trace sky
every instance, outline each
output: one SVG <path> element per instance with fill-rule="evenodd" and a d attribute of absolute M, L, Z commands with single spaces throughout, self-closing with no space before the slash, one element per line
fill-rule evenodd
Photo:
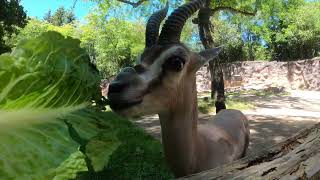
<path fill-rule="evenodd" d="M 21 3 L 27 13 L 28 16 L 33 17 L 37 17 L 38 19 L 42 19 L 45 13 L 47 13 L 49 9 L 50 9 L 53 14 L 59 7 L 63 6 L 67 9 L 69 9 L 72 7 L 74 0 L 22 0 Z M 89 11 L 95 4 L 91 2 L 88 1 L 78 0 L 75 8 L 74 11 L 75 14 L 77 19 L 83 22 L 85 17 L 89 12 Z"/>

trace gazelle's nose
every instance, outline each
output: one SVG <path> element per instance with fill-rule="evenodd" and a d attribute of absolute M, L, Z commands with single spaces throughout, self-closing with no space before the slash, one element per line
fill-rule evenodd
<path fill-rule="evenodd" d="M 131 67 L 126 67 L 124 68 L 123 68 L 121 72 L 132 73 L 136 73 L 135 69 Z"/>
<path fill-rule="evenodd" d="M 126 67 L 121 70 L 121 71 L 116 77 L 109 85 L 108 94 L 121 93 L 125 91 L 131 84 L 131 86 L 135 83 L 137 82 L 137 77 L 138 79 L 137 73 L 134 68 L 130 67 Z"/>
<path fill-rule="evenodd" d="M 111 82 L 113 83 L 109 84 L 109 88 L 108 93 L 119 93 L 123 91 L 129 84 L 128 83 L 120 82 Z"/>

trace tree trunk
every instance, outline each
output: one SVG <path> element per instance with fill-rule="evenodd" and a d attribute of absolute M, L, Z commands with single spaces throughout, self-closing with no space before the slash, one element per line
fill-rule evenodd
<path fill-rule="evenodd" d="M 233 163 L 219 167 L 215 169 L 189 176 L 188 179 L 315 179 L 313 180 L 320 179 L 320 123 L 310 128 L 304 129 L 297 134 L 278 144 L 270 148 L 248 156 Z"/>
<path fill-rule="evenodd" d="M 216 61 L 216 67 L 215 65 L 216 74 L 214 79 L 216 79 L 215 83 L 216 83 L 217 96 L 216 98 L 215 105 L 216 109 L 216 113 L 223 109 L 226 109 L 225 100 L 224 80 L 224 78 L 222 68 L 222 64 L 218 61 Z"/>
<path fill-rule="evenodd" d="M 224 84 L 223 74 L 221 66 L 219 61 L 210 61 L 209 64 L 209 68 L 211 75 L 211 98 L 216 100 L 215 101 L 216 110 L 217 114 L 220 110 L 226 109 L 225 103 Z M 209 49 L 214 47 L 214 44 L 213 39 L 211 35 L 211 26 L 210 17 L 212 13 L 211 9 L 209 8 L 210 4 L 210 0 L 206 1 L 206 8 L 201 8 L 199 12 L 198 19 L 198 25 L 199 29 L 200 39 L 205 49 Z"/>
<path fill-rule="evenodd" d="M 215 100 L 216 95 L 217 91 L 217 87 L 216 83 L 217 84 L 215 79 L 216 75 L 215 76 L 216 72 L 215 74 L 216 70 L 215 72 L 214 62 L 212 60 L 211 62 L 210 60 L 209 65 L 208 67 L 210 72 L 211 78 L 211 99 L 214 100 Z"/>

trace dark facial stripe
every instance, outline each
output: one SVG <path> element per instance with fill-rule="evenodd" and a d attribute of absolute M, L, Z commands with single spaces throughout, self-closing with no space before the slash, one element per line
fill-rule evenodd
<path fill-rule="evenodd" d="M 143 64 L 149 65 L 153 64 L 156 59 L 161 56 L 162 53 L 174 46 L 180 46 L 180 47 L 188 52 L 189 52 L 188 48 L 184 45 L 180 43 L 173 43 L 175 44 L 163 45 L 158 45 L 151 48 L 147 48 L 141 55 L 141 62 L 139 63 L 145 63 Z"/>
<path fill-rule="evenodd" d="M 163 76 L 163 73 L 161 73 L 158 77 L 152 80 L 149 84 L 147 89 L 147 93 L 151 92 L 152 90 L 160 85 L 161 85 Z"/>
<path fill-rule="evenodd" d="M 145 50 L 141 56 L 141 63 L 143 63 L 147 65 L 150 65 L 154 63 L 154 62 L 162 53 L 164 51 L 168 48 L 170 47 L 156 46 L 155 47 L 148 49 Z"/>

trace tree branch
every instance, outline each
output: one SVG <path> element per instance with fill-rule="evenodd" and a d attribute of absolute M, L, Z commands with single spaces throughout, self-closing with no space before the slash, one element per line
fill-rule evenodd
<path fill-rule="evenodd" d="M 117 1 L 128 4 L 132 6 L 134 7 L 132 8 L 135 8 L 139 6 L 144 2 L 148 0 L 140 0 L 136 2 L 132 2 L 127 0 L 117 0 Z"/>
<path fill-rule="evenodd" d="M 213 16 L 216 12 L 226 10 L 224 11 L 229 11 L 233 13 L 238 13 L 249 16 L 255 16 L 257 12 L 257 4 L 254 11 L 255 12 L 249 12 L 241 10 L 236 9 L 228 6 L 223 6 L 217 7 L 213 9 L 211 9 L 207 7 L 201 9 L 201 11 L 199 11 L 199 15 L 200 13 L 203 14 L 196 18 L 191 21 L 195 24 L 198 24 L 200 20 L 201 21 L 203 21 L 199 23 L 210 23 L 210 21 L 209 16 Z M 200 16 L 202 16 L 203 17 L 201 19 Z"/>
<path fill-rule="evenodd" d="M 217 7 L 213 9 L 211 9 L 212 16 L 215 12 L 224 10 L 229 11 L 233 13 L 239 13 L 245 15 L 251 16 L 255 16 L 257 11 L 257 7 L 254 11 L 255 12 L 249 12 L 236 9 L 231 7 L 225 6 L 219 6 L 221 7 Z"/>
<path fill-rule="evenodd" d="M 76 5 L 78 0 L 74 0 L 72 7 L 71 6 L 72 11 L 73 11 Z"/>

